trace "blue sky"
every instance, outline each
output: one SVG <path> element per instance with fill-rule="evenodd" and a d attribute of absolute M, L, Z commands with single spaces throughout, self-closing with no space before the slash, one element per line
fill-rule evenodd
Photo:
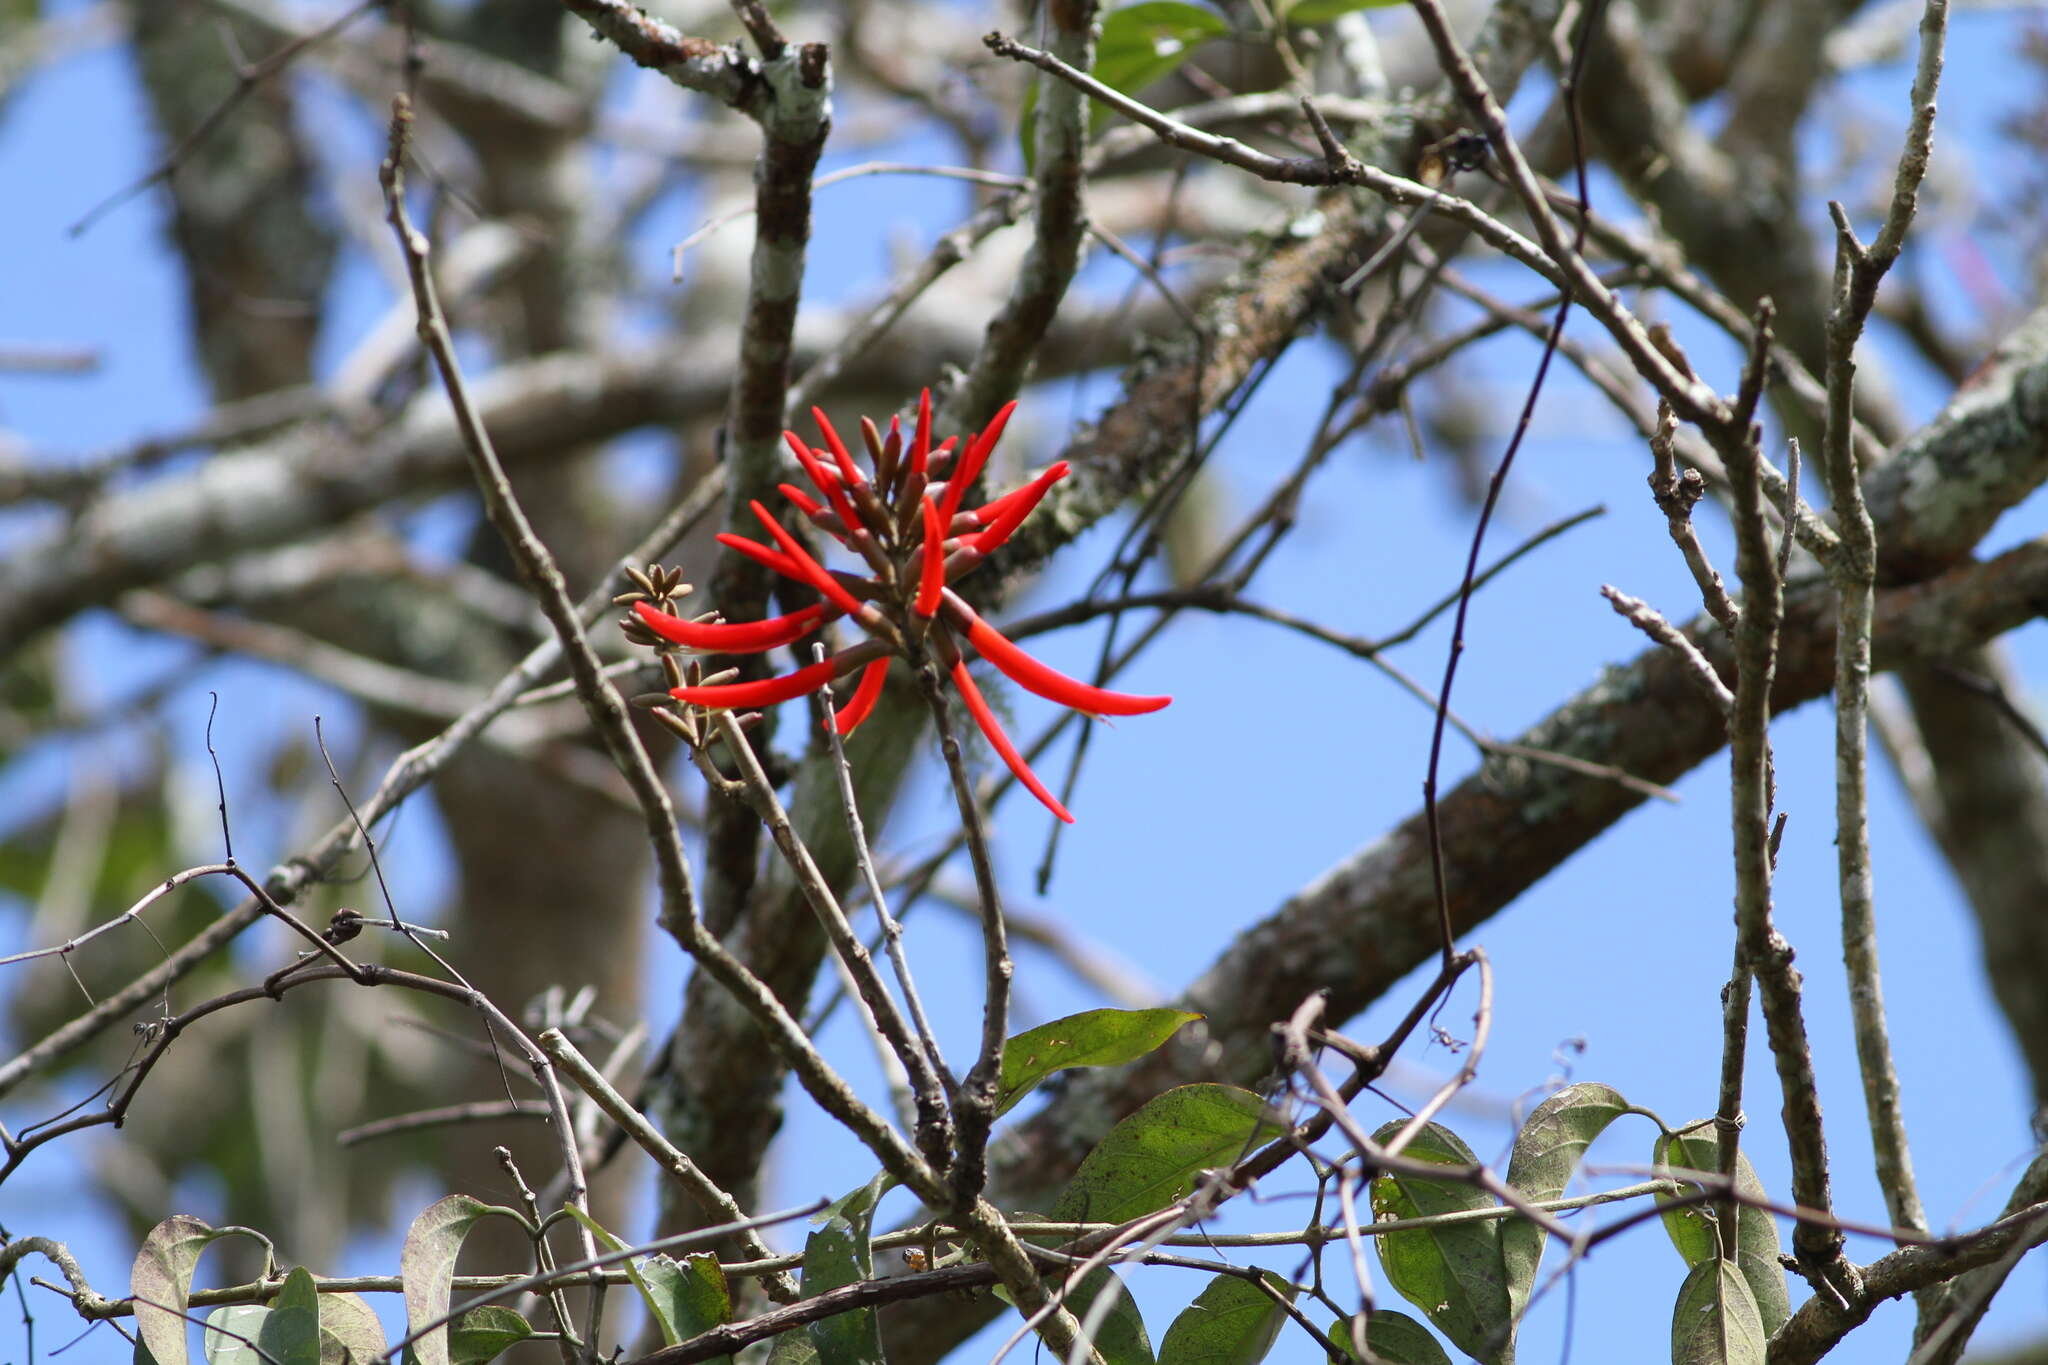
<path fill-rule="evenodd" d="M 1424 710 L 1356 662 L 1269 626 L 1190 614 L 1119 685 L 1176 694 L 1175 706 L 1097 735 L 1051 894 L 1041 904 L 1170 991 L 1199 972 L 1234 934 L 1417 806 L 1428 730 Z M 1676 1122 L 1712 1108 L 1731 908 L 1724 761 L 1715 758 L 1679 784 L 1682 806 L 1646 805 L 1473 935 L 1496 964 L 1495 1029 L 1477 1088 L 1495 1110 L 1559 1078 L 1603 1081 Z M 87 453 L 188 420 L 203 408 L 154 197 L 139 199 L 73 239 L 66 225 L 149 164 L 140 105 L 122 59 L 103 49 L 78 54 L 27 84 L 0 124 L 0 184 L 22 187 L 0 227 L 10 271 L 4 340 L 103 347 L 101 370 L 74 380 L 0 375 L 0 422 L 39 451 Z M 1475 724 L 1506 737 L 1642 644 L 1596 593 L 1606 581 L 1683 617 L 1696 599 L 1643 488 L 1644 451 L 1567 373 L 1548 390 L 1489 545 L 1495 555 L 1554 518 L 1603 502 L 1609 513 L 1541 550 L 1476 601 L 1455 707 Z M 1923 1197 L 1937 1226 L 1967 1227 L 1994 1214 L 2029 1143 L 2026 1077 L 1985 991 L 1971 918 L 1887 771 L 1878 770 L 1873 825 L 1887 997 Z M 1355 634 L 1385 633 L 1456 582 L 1473 519 L 1442 471 L 1412 462 L 1392 430 L 1340 453 L 1310 489 L 1299 529 L 1258 580 L 1254 595 Z M 1813 704 L 1776 725 L 1781 807 L 1791 813 L 1777 896 L 1781 928 L 1799 949 L 1842 1212 L 1879 1221 L 1836 947 L 1830 717 Z M 0 831 L 48 798 L 77 763 L 116 761 L 144 730 L 169 730 L 186 761 L 196 761 L 207 686 L 220 689 L 248 738 L 225 737 L 230 773 L 252 774 L 273 734 L 349 713 L 335 695 L 269 667 L 216 667 L 129 733 L 49 752 L 0 784 Z M 821 301 L 870 291 L 884 276 L 891 232 L 926 238 L 948 226 L 949 193 L 875 178 L 825 190 L 813 275 Z M 1680 1264 L 1651 1226 L 1600 1251 L 1577 1279 L 1578 1360 L 1664 1342 Z M 1241 512 L 1301 450 L 1335 370 L 1328 352 L 1305 345 L 1260 394 L 1225 447 L 1216 477 L 1224 506 Z M 1994 121 L 2032 93 L 2010 56 L 2020 18 L 1965 10 L 1956 16 L 1941 151 L 1995 164 Z M 31 1181 L 0 1204 L 9 1230 L 66 1235 L 104 1291 L 119 1292 L 132 1250 L 92 1208 L 79 1152 L 45 1149 Z M 912 952 L 945 1035 L 964 1051 L 975 1033 L 974 943 L 957 918 L 925 908 L 913 923 Z M 867 1178 L 866 1157 L 799 1100 L 776 1169 L 773 1206 L 844 1191 Z M 91 617 L 72 636 L 71 657 L 96 700 L 112 702 L 184 654 Z M 1062 385 L 1031 394 L 1009 452 L 1029 467 L 1049 459 L 1069 412 L 1088 413 L 1114 390 L 1098 378 L 1079 397 Z M 1773 1193 L 1787 1189 L 1773 1077 L 1759 1034 L 1751 1045 L 1749 1151 Z M 1460 377 L 1500 419 L 1487 448 L 1498 451 L 1535 351 L 1510 339 Z M 338 357 L 389 301 L 382 280 L 359 262 L 343 274 L 322 356 Z M 1046 832 L 1040 811 L 1013 801 L 997 823 L 1002 871 L 1022 902 Z M 2037 1264 L 2023 1265 L 1979 1336 L 1984 1344 L 2048 1329 Z M 1020 1027 L 1099 1002 L 1028 954 L 1020 978 Z M 431 906 L 446 869 L 422 819 L 395 851 L 408 904 Z M 1893 66 L 1851 80 L 1841 95 L 1886 128 L 1900 121 L 1907 71 Z M 1116 528 L 1102 528 L 1014 607 L 1052 603 L 1083 588 Z M 1892 1304 L 1833 1356 L 1845 1361 L 1901 1359 L 1912 1315 Z M 947 820 L 947 794 L 929 780 L 913 788 L 892 839 L 914 852 Z M 1155 1335 L 1199 1286 L 1182 1272 L 1135 1275 Z M 281 858 L 287 825 L 248 804 L 237 815 L 246 861 Z M 635 247 L 646 279 L 666 279 L 668 243 L 697 226 L 680 204 Z M 1229 1225 L 1277 1225 L 1305 1214 L 1279 1177 Z M 1615 1170 L 1647 1161 L 1648 1127 L 1619 1125 L 1591 1159 Z M 1558 1348 L 1564 1303 L 1554 1297 L 1525 1328 L 1525 1359 Z M 1509 1128 L 1483 1111 L 1451 1120 L 1482 1156 L 1503 1152 Z M 1912 366 L 1897 367 L 1901 397 L 1919 418 L 1933 414 L 1944 394 Z M 866 1046 L 841 1018 L 828 1041 L 847 1071 L 872 1084 Z M 665 1024 L 682 966 L 656 953 L 650 968 L 657 1025 Z M 1096 638 L 1082 630 L 1033 647 L 1073 669 L 1092 659 Z M 1437 628 L 1403 651 L 1405 668 L 1434 680 L 1446 640 Z M 2012 641 L 2031 678 L 2048 677 L 2048 648 L 2037 625 Z M 1418 987 L 1410 982 L 1349 1029 L 1376 1038 Z M 388 1271 L 394 1248 L 379 1239 L 330 1273 Z M 2039 533 L 2038 501 L 2010 515 L 1990 549 Z M 1445 1051 L 1420 1046 L 1406 1059 L 1427 1077 L 1457 1065 Z M 70 1335 L 62 1315 L 39 1303 L 39 1348 Z M 1017 700 L 1024 734 L 1051 716 L 1049 706 Z M 0 953 L 14 948 L 21 920 L 0 906 Z M 1446 780 L 1470 771 L 1470 749 L 1452 741 Z M 1703 349 L 1714 383 L 1732 386 L 1726 355 Z M 1723 566 L 1733 560 L 1719 522 L 1707 523 L 1710 547 Z M 1453 1033 L 1469 1018 L 1469 994 L 1443 1016 Z M 112 1359 L 103 1333 L 72 1358 Z M 849 150 L 830 166 L 906 148 Z M 0 1327 L 0 1357 L 13 1357 L 12 1321 Z M 1496 272 L 1510 298 L 1536 292 Z M 2014 291 L 2027 277 L 1994 255 Z M 1306 1359 L 1297 1340 L 1275 1359 Z"/>

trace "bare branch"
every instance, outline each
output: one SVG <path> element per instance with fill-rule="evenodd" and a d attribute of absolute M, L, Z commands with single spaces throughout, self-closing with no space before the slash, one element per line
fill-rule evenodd
<path fill-rule="evenodd" d="M 737 1225 L 744 1222 L 745 1213 L 728 1193 L 709 1180 L 688 1156 L 674 1146 L 640 1111 L 632 1106 L 581 1053 L 561 1030 L 550 1028 L 539 1035 L 538 1043 L 592 1100 L 669 1175 L 687 1188 L 716 1224 Z M 774 1255 L 753 1229 L 744 1228 L 734 1236 L 733 1245 L 749 1259 L 769 1259 Z M 775 1271 L 767 1276 L 770 1295 L 782 1303 L 796 1298 L 797 1284 L 786 1275 Z"/>
<path fill-rule="evenodd" d="M 1899 254 L 1927 165 L 1946 28 L 1947 0 L 1928 0 L 1921 25 L 1921 55 L 1913 90 L 1913 111 L 1889 213 L 1874 249 L 1862 247 L 1839 204 L 1831 206 L 1837 229 L 1836 287 L 1826 323 L 1828 405 L 1823 465 L 1843 549 L 1830 567 L 1840 598 L 1836 669 L 1836 828 L 1844 958 L 1849 980 L 1849 998 L 1878 1179 L 1894 1224 L 1920 1230 L 1927 1225 L 1912 1168 L 1885 1011 L 1877 949 L 1868 806 L 1868 719 L 1871 634 L 1878 563 L 1876 529 L 1864 496 L 1850 436 L 1856 371 L 1855 350 L 1882 279 Z M 1921 1332 L 1929 1331 L 1937 1300 L 1922 1300 Z"/>
<path fill-rule="evenodd" d="M 1684 633 L 1678 630 L 1646 603 L 1611 586 L 1603 586 L 1601 592 L 1619 614 L 1656 642 L 1674 650 L 1685 661 L 1703 691 L 1725 715 L 1732 713 L 1736 699 L 1707 659 Z"/>

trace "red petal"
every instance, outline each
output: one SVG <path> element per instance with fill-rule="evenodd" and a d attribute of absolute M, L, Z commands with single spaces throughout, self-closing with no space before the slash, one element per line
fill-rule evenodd
<path fill-rule="evenodd" d="M 825 570 L 791 534 L 783 528 L 763 505 L 757 500 L 749 503 L 751 509 L 773 536 L 784 555 L 797 566 L 796 577 L 808 582 L 837 607 L 858 618 L 862 613 L 862 604 Z"/>
<path fill-rule="evenodd" d="M 869 663 L 863 671 L 858 685 L 850 701 L 833 716 L 833 725 L 841 735 L 849 735 L 870 715 L 881 695 L 891 659 L 886 656 Z"/>
<path fill-rule="evenodd" d="M 733 533 L 721 532 L 715 538 L 717 542 L 740 553 L 773 570 L 800 582 L 808 582 L 807 577 L 795 562 L 774 550 Z"/>
<path fill-rule="evenodd" d="M 945 494 L 946 502 L 941 506 L 942 521 L 949 523 L 969 487 L 980 473 L 1016 406 L 1016 399 L 1003 406 L 971 444 L 956 464 Z"/>
<path fill-rule="evenodd" d="M 836 658 L 830 658 L 788 674 L 761 680 L 729 684 L 675 688 L 670 693 L 677 699 L 703 706 L 730 709 L 771 705 L 814 691 L 833 680 L 840 663 Z"/>
<path fill-rule="evenodd" d="M 640 619 L 654 632 L 673 642 L 696 650 L 735 654 L 756 653 L 793 642 L 817 628 L 825 612 L 821 606 L 813 605 L 783 616 L 747 623 L 710 624 L 687 621 L 655 608 L 645 602 L 636 602 L 633 607 Z"/>
<path fill-rule="evenodd" d="M 1065 823 L 1075 823 L 1074 818 L 1037 778 L 1010 741 L 972 679 L 966 663 L 963 659 L 952 666 L 951 676 L 975 722 L 1017 779 L 1049 810 Z"/>
<path fill-rule="evenodd" d="M 792 484 L 780 483 L 777 489 L 808 517 L 815 519 L 825 511 L 824 506 Z"/>
<path fill-rule="evenodd" d="M 850 504 L 838 481 L 794 431 L 785 431 L 785 440 L 814 485 L 840 515 L 844 524 L 850 527 L 856 524 Z"/>
<path fill-rule="evenodd" d="M 918 615 L 929 619 L 938 610 L 944 586 L 944 528 L 938 510 L 929 497 L 921 498 L 924 527 L 923 559 L 920 586 L 914 605 Z"/>
<path fill-rule="evenodd" d="M 1050 467 L 1028 485 L 984 507 L 973 515 L 989 528 L 967 539 L 966 543 L 983 555 L 991 553 L 1008 539 L 1037 506 L 1053 484 L 1066 476 L 1070 468 L 1068 462 L 1062 461 Z"/>
<path fill-rule="evenodd" d="M 965 616 L 967 639 L 986 660 L 1027 690 L 1071 708 L 1098 715 L 1143 715 L 1166 707 L 1173 699 L 1169 696 L 1139 696 L 1106 690 L 1070 677 L 1033 658 L 985 622 L 955 595 L 947 594 L 948 603 Z"/>
<path fill-rule="evenodd" d="M 914 474 L 926 474 L 929 454 L 931 448 L 932 418 L 930 392 L 927 387 L 921 392 L 917 425 L 911 451 L 911 469 Z"/>
<path fill-rule="evenodd" d="M 868 482 L 855 464 L 849 451 L 830 423 L 822 409 L 815 406 L 810 410 L 827 442 L 829 448 L 839 469 L 849 486 L 858 487 Z"/>

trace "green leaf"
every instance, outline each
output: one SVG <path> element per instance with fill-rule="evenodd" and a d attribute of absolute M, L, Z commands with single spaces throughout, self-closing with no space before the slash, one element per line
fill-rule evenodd
<path fill-rule="evenodd" d="M 1173 0 L 1148 0 L 1112 11 L 1105 15 L 1092 73 L 1098 81 L 1121 93 L 1134 94 L 1173 72 L 1204 43 L 1229 33 L 1229 23 L 1214 10 Z M 1095 117 L 1107 117 L 1108 110 L 1098 106 Z"/>
<path fill-rule="evenodd" d="M 131 1271 L 131 1292 L 133 1296 L 138 1337 L 159 1365 L 188 1365 L 187 1331 L 190 1288 L 198 1259 L 209 1244 L 223 1237 L 236 1234 L 261 1237 L 246 1229 L 234 1227 L 215 1229 L 191 1215 L 175 1215 L 152 1228 L 138 1252 Z"/>
<path fill-rule="evenodd" d="M 1169 1327 L 1160 1345 L 1159 1365 L 1255 1365 L 1265 1357 L 1288 1319 L 1284 1305 L 1244 1278 L 1218 1274 Z M 1295 1286 L 1272 1273 L 1261 1271 L 1263 1278 L 1289 1303 L 1295 1298 Z"/>
<path fill-rule="evenodd" d="M 1114 1300 L 1094 1335 L 1093 1344 L 1106 1365 L 1153 1365 L 1154 1353 L 1141 1312 L 1123 1279 L 1105 1267 L 1092 1273 L 1066 1298 L 1067 1307 L 1079 1322 L 1086 1320 L 1098 1295 L 1107 1292 L 1113 1294 Z"/>
<path fill-rule="evenodd" d="M 319 1365 L 321 1352 L 319 1297 L 311 1273 L 301 1266 L 288 1273 L 283 1287 L 271 1305 L 273 1310 L 263 1323 L 257 1344 L 271 1365 Z"/>
<path fill-rule="evenodd" d="M 1502 1251 L 1499 1219 L 1385 1233 L 1374 1240 L 1388 1281 L 1459 1348 L 1490 1365 L 1505 1365 L 1513 1359 L 1513 1312 Z M 1469 1182 L 1383 1174 L 1373 1182 L 1372 1200 L 1377 1220 L 1405 1219 L 1458 1211 L 1498 1207 L 1490 1196 Z M 1425 1126 L 1402 1153 L 1409 1158 L 1446 1166 L 1477 1166 L 1477 1160 L 1464 1143 L 1448 1130 L 1432 1123 Z M 1373 1135 L 1376 1142 L 1388 1142 L 1404 1125 L 1393 1120 Z"/>
<path fill-rule="evenodd" d="M 1435 1338 L 1422 1324 L 1404 1314 L 1390 1310 L 1375 1310 L 1365 1314 L 1364 1333 L 1366 1347 L 1385 1365 L 1451 1365 L 1449 1358 Z M 1352 1321 L 1338 1320 L 1330 1328 L 1330 1336 L 1357 1360 L 1352 1328 Z"/>
<path fill-rule="evenodd" d="M 663 1254 L 635 1262 L 636 1280 L 644 1282 L 643 1294 L 669 1345 L 698 1335 L 731 1320 L 731 1291 L 715 1254 L 699 1253 L 680 1262 Z M 714 1357 L 710 1365 L 729 1365 L 732 1356 Z"/>
<path fill-rule="evenodd" d="M 893 1182 L 887 1173 L 879 1173 L 868 1183 L 832 1204 L 822 1216 L 822 1225 L 807 1238 L 801 1288 L 806 1298 L 873 1277 L 873 1258 L 870 1229 L 876 1203 Z M 863 1308 L 807 1324 L 807 1330 L 820 1360 L 828 1365 L 885 1365 L 878 1318 L 873 1308 Z"/>
<path fill-rule="evenodd" d="M 1054 1221 L 1122 1222 L 1163 1208 L 1191 1192 L 1202 1171 L 1234 1163 L 1254 1144 L 1279 1134 L 1280 1128 L 1267 1120 L 1267 1107 L 1258 1095 L 1238 1088 L 1207 1083 L 1179 1087 L 1161 1094 L 1116 1125 L 1083 1160 L 1053 1210 Z"/>
<path fill-rule="evenodd" d="M 1328 23 L 1346 14 L 1366 9 L 1389 7 L 1403 3 L 1403 0 L 1297 0 L 1293 4 L 1281 6 L 1279 17 L 1291 27 L 1310 27 Z"/>
<path fill-rule="evenodd" d="M 446 1315 L 450 1304 L 454 1266 L 462 1243 L 472 1226 L 481 1218 L 492 1214 L 509 1217 L 526 1227 L 526 1220 L 513 1209 L 487 1205 L 466 1195 L 455 1194 L 439 1200 L 414 1218 L 401 1248 L 400 1275 L 406 1305 L 409 1334 Z M 410 1348 L 420 1365 L 451 1365 L 449 1333 L 444 1325 L 417 1339 Z"/>
<path fill-rule="evenodd" d="M 518 1312 L 498 1305 L 483 1305 L 464 1314 L 449 1329 L 448 1349 L 451 1365 L 482 1365 L 533 1335 L 533 1329 Z"/>
<path fill-rule="evenodd" d="M 1102 1008 L 1067 1016 L 1014 1036 L 1004 1045 L 997 1114 L 1008 1112 L 1048 1076 L 1065 1069 L 1122 1065 L 1152 1052 L 1184 1025 L 1202 1018 L 1200 1014 L 1168 1008 L 1129 1010 Z"/>
<path fill-rule="evenodd" d="M 235 1304 L 214 1309 L 205 1319 L 206 1329 L 202 1337 L 202 1350 L 208 1365 L 263 1365 L 263 1357 L 257 1346 L 264 1324 L 272 1314 L 270 1306 L 259 1304 Z M 138 1365 L 146 1346 L 138 1340 Z M 158 1359 L 151 1353 L 151 1360 Z"/>
<path fill-rule="evenodd" d="M 1775 1217 L 1764 1209 L 1741 1205 L 1737 1211 L 1737 1264 L 1753 1296 L 1767 1335 L 1773 1334 L 1791 1314 L 1786 1274 L 1779 1260 L 1781 1245 Z M 1668 1234 L 1689 1267 L 1697 1267 L 1718 1254 L 1713 1203 L 1694 1203 L 1681 1207 L 1668 1207 L 1661 1216 Z M 1672 1176 L 1675 1169 L 1708 1172 L 1718 1169 L 1718 1142 L 1710 1125 L 1688 1131 L 1678 1138 L 1659 1137 L 1653 1148 L 1653 1161 L 1659 1175 Z M 1735 1183 L 1738 1194 L 1761 1201 L 1767 1195 L 1747 1156 L 1738 1149 Z M 1670 1206 L 1676 1202 L 1670 1197 L 1659 1197 L 1658 1204 Z"/>
<path fill-rule="evenodd" d="M 637 1257 L 626 1262 L 627 1273 L 654 1319 L 666 1345 L 672 1345 L 730 1320 L 730 1292 L 715 1255 L 702 1254 L 690 1257 L 688 1267 L 665 1255 Z M 621 1252 L 629 1249 L 624 1242 L 573 1205 L 568 1210 L 608 1251 Z M 729 1356 L 714 1357 L 712 1365 L 731 1361 Z"/>
<path fill-rule="evenodd" d="M 1674 1365 L 1763 1365 L 1767 1334 L 1746 1278 L 1728 1263 L 1715 1258 L 1694 1267 L 1681 1288 L 1674 1310 L 1672 1330 L 1672 1358 Z"/>
<path fill-rule="evenodd" d="M 386 1339 L 381 1322 L 375 1311 L 361 1295 L 350 1292 L 322 1295 L 320 1321 L 321 1343 L 321 1365 L 365 1365 L 386 1350 Z"/>
<path fill-rule="evenodd" d="M 1175 0 L 1151 0 L 1109 12 L 1104 18 L 1091 73 L 1096 80 L 1120 93 L 1132 95 L 1177 70 L 1203 43 L 1228 33 L 1231 27 L 1216 11 Z M 1042 80 L 1053 79 L 1048 76 L 1031 81 L 1023 100 L 1020 119 L 1020 137 L 1027 171 L 1035 165 L 1038 91 Z M 1098 102 L 1089 111 L 1090 134 L 1101 128 L 1113 111 Z"/>
<path fill-rule="evenodd" d="M 1588 1145 L 1628 1108 L 1626 1101 L 1612 1088 L 1591 1082 L 1568 1086 L 1548 1098 L 1531 1113 L 1515 1138 L 1506 1178 L 1508 1185 L 1534 1203 L 1561 1198 Z M 1548 1234 L 1532 1220 L 1512 1216 L 1501 1230 L 1501 1245 L 1513 1315 L 1518 1321 L 1528 1302 Z"/>

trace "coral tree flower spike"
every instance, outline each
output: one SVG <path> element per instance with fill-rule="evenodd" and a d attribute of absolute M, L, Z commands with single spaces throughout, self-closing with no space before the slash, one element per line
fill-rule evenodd
<path fill-rule="evenodd" d="M 1172 698 L 1125 694 L 1090 685 L 1039 662 L 986 622 L 951 588 L 1015 533 L 1070 467 L 1059 461 L 1019 488 L 963 513 L 962 501 L 986 466 L 1016 406 L 1006 403 L 980 431 L 934 443 L 931 395 L 921 392 L 907 445 L 901 422 L 892 420 L 886 439 L 872 423 L 862 423 L 863 445 L 877 463 L 870 479 L 822 411 L 813 410 L 825 448 L 815 449 L 793 431 L 784 433 L 787 444 L 817 496 L 787 482 L 779 487 L 794 508 L 840 546 L 859 552 L 867 573 L 833 573 L 759 501 L 749 504 L 774 544 L 722 532 L 718 542 L 824 597 L 824 602 L 752 623 L 689 622 L 640 601 L 634 608 L 646 627 L 668 641 L 705 652 L 757 653 L 801 640 L 830 620 L 845 617 L 869 636 L 829 657 L 778 677 L 735 683 L 675 687 L 671 695 L 687 704 L 725 708 L 764 707 L 806 695 L 858 670 L 859 685 L 828 722 L 840 734 L 852 733 L 878 706 L 892 658 L 921 664 L 934 654 L 943 662 L 969 714 L 996 753 L 1024 787 L 1062 822 L 1074 818 L 1034 774 L 1002 727 L 971 674 L 964 644 L 1021 687 L 1052 701 L 1097 716 L 1129 716 L 1159 710 Z M 936 477 L 946 484 L 936 499 L 925 491 Z"/>

